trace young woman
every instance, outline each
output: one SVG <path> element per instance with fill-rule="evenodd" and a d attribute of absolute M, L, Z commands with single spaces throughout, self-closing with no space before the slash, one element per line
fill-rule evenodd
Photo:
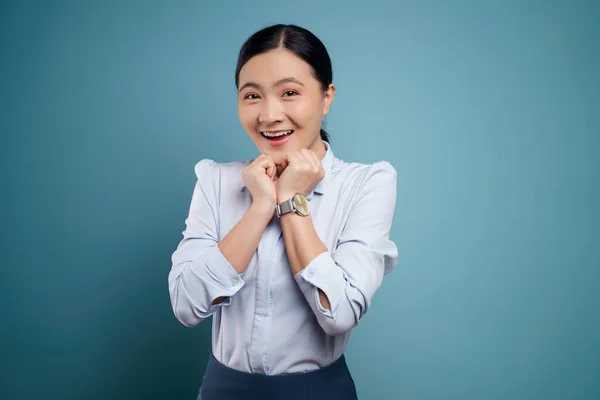
<path fill-rule="evenodd" d="M 183 238 L 173 255 L 169 283 L 172 306 L 177 319 L 190 328 L 213 315 L 212 355 L 203 378 L 199 400 L 271 399 L 356 399 L 356 390 L 343 355 L 352 330 L 367 310 L 382 278 L 397 265 L 397 247 L 389 238 L 396 200 L 396 170 L 384 160 L 373 164 L 347 163 L 335 156 L 326 133 L 320 128 L 335 96 L 330 58 L 322 42 L 308 30 L 292 25 L 274 25 L 251 35 L 240 50 L 236 73 L 239 119 L 261 155 L 250 162 L 219 163 L 206 159 L 194 166 L 197 180 Z"/>

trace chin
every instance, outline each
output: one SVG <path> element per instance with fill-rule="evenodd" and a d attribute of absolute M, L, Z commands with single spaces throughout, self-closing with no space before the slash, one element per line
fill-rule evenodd
<path fill-rule="evenodd" d="M 279 153 L 265 152 L 268 156 L 272 158 L 275 164 L 278 165 L 282 164 L 285 159 L 285 155 L 288 153 Z"/>

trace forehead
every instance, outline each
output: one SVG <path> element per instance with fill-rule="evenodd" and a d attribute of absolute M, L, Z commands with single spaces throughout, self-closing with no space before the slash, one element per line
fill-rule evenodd
<path fill-rule="evenodd" d="M 277 81 L 281 79 L 293 77 L 307 85 L 311 79 L 316 81 L 312 74 L 312 69 L 310 65 L 290 51 L 283 49 L 276 49 L 252 57 L 242 68 L 239 76 L 240 86 L 249 81 L 265 84 Z"/>

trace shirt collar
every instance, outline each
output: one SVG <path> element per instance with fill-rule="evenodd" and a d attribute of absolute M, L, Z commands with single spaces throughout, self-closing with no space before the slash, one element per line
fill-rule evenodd
<path fill-rule="evenodd" d="M 328 183 L 331 178 L 331 172 L 333 164 L 334 159 L 334 155 L 331 146 L 327 141 L 322 141 L 326 148 L 326 152 L 325 155 L 321 161 L 323 167 L 325 172 L 324 178 L 317 184 L 313 190 L 313 192 L 320 194 L 324 194 Z"/>
<path fill-rule="evenodd" d="M 325 176 L 315 187 L 308 195 L 307 198 L 308 199 L 312 198 L 313 193 L 324 194 L 327 186 L 331 177 L 331 171 L 333 163 L 335 157 L 330 144 L 326 141 L 322 141 L 326 148 L 326 153 L 321 162 L 325 172 Z M 240 176 L 240 188 L 242 191 L 246 189 L 246 186 Z"/>

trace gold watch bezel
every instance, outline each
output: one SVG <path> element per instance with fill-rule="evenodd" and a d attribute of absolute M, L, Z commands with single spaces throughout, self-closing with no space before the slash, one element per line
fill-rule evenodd
<path fill-rule="evenodd" d="M 310 204 L 307 199 L 303 194 L 299 193 L 298 193 L 294 195 L 292 200 L 294 205 L 295 210 L 299 215 L 304 216 L 308 216 L 310 213 Z"/>

